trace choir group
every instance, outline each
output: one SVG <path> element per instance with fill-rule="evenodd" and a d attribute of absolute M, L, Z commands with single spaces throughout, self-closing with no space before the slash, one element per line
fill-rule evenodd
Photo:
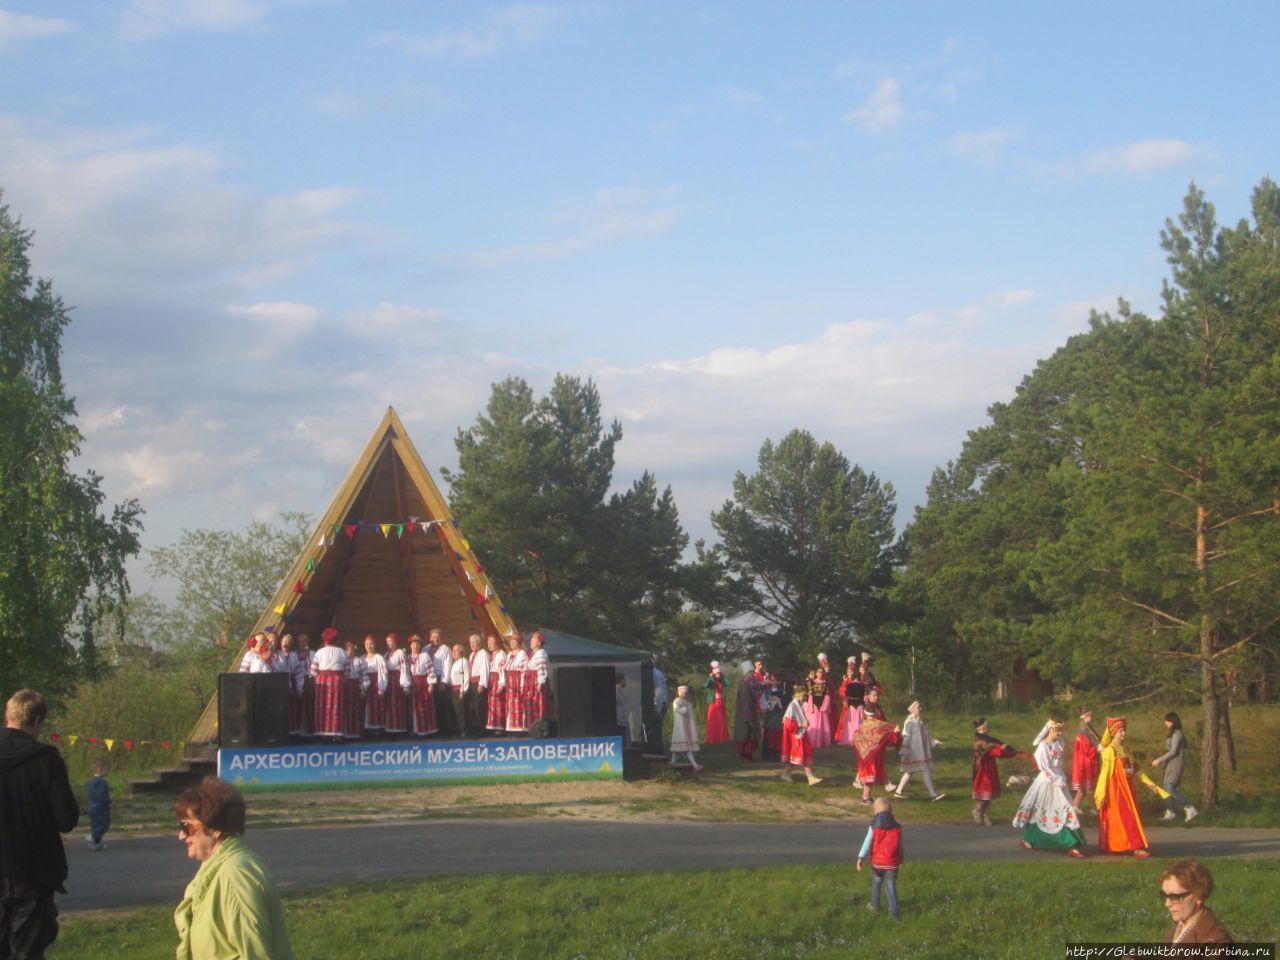
<path fill-rule="evenodd" d="M 516 631 L 505 638 L 472 634 L 467 650 L 461 644 L 447 645 L 439 629 L 432 629 L 425 644 L 417 634 L 410 637 L 405 650 L 397 633 L 389 633 L 381 645 L 373 634 L 366 634 L 361 651 L 350 640 L 340 646 L 338 631 L 331 627 L 322 632 L 322 646 L 312 652 L 307 634 L 282 636 L 277 649 L 274 633 L 263 631 L 248 641 L 239 668 L 242 673 L 282 673 L 291 678 L 288 687 L 290 732 L 293 736 L 344 739 L 442 735 L 470 737 L 522 735 L 550 713 L 549 664 L 542 633 L 533 632 L 526 647 L 523 635 Z"/>

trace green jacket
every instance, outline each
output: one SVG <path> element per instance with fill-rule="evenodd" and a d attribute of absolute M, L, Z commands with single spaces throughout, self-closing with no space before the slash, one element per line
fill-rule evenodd
<path fill-rule="evenodd" d="M 235 836 L 224 839 L 210 859 L 201 864 L 174 916 L 179 936 L 177 960 L 294 960 L 281 903 L 273 882 L 262 863 L 240 838 Z"/>

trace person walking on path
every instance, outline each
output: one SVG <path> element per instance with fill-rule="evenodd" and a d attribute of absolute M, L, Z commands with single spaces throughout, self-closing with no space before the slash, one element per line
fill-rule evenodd
<path fill-rule="evenodd" d="M 1164 722 L 1168 735 L 1166 742 L 1166 752 L 1152 760 L 1152 767 L 1164 766 L 1162 787 L 1168 794 L 1166 801 L 1166 811 L 1161 820 L 1174 820 L 1181 813 L 1188 823 L 1198 815 L 1198 810 L 1179 792 L 1178 787 L 1184 771 L 1184 757 L 1186 749 L 1186 741 L 1179 715 L 1175 712 L 1170 712 L 1165 715 Z"/>
<path fill-rule="evenodd" d="M 676 699 L 672 702 L 673 718 L 671 745 L 671 766 L 678 766 L 677 753 L 684 753 L 694 773 L 700 772 L 704 767 L 697 762 L 695 755 L 699 750 L 699 737 L 692 705 L 688 698 L 689 690 L 688 685 L 679 685 Z"/>
<path fill-rule="evenodd" d="M 58 935 L 58 924 L 54 893 L 66 893 L 67 863 L 61 833 L 71 832 L 77 824 L 80 812 L 70 784 L 66 766 L 58 750 L 37 741 L 48 710 L 42 694 L 25 688 L 12 695 L 5 705 L 5 728 L 0 733 L 0 957 L 40 960 Z"/>
<path fill-rule="evenodd" d="M 1072 802 L 1063 768 L 1062 722 L 1050 719 L 1037 737 L 1034 757 L 1038 772 L 1023 798 L 1012 822 L 1013 827 L 1023 829 L 1022 846 L 1026 850 L 1038 849 L 1064 853 L 1075 858 L 1084 858 L 1083 849 L 1086 843 L 1077 811 Z"/>
<path fill-rule="evenodd" d="M 908 716 L 902 726 L 902 742 L 899 748 L 899 757 L 903 775 L 895 789 L 892 784 L 886 785 L 886 790 L 892 791 L 898 799 L 904 798 L 907 784 L 912 774 L 920 774 L 932 801 L 943 800 L 946 795 L 937 791 L 932 781 L 931 772 L 933 765 L 933 748 L 943 746 L 942 742 L 931 735 L 923 718 L 919 701 L 913 701 L 908 708 Z"/>
<path fill-rule="evenodd" d="M 104 764 L 100 762 L 93 765 L 93 775 L 88 784 L 90 831 L 88 840 L 90 848 L 96 851 L 104 850 L 103 837 L 110 827 L 112 802 Z"/>
<path fill-rule="evenodd" d="M 1133 784 L 1136 762 L 1127 745 L 1127 726 L 1125 717 L 1107 718 L 1105 733 L 1101 741 L 1101 766 L 1098 784 L 1095 789 L 1095 802 L 1099 812 L 1099 850 L 1105 854 L 1132 852 L 1133 856 L 1140 859 L 1150 856 L 1149 844 L 1139 816 Z"/>

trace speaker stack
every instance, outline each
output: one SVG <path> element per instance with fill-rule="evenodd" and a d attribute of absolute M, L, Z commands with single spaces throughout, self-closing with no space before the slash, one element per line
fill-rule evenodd
<path fill-rule="evenodd" d="M 563 666 L 556 669 L 556 715 L 558 736 L 564 738 L 599 737 L 617 735 L 617 721 L 614 667 L 605 666 Z"/>
<path fill-rule="evenodd" d="M 285 674 L 252 674 L 228 673 L 219 676 L 219 744 L 224 747 L 264 747 L 283 746 L 289 744 L 289 676 Z"/>

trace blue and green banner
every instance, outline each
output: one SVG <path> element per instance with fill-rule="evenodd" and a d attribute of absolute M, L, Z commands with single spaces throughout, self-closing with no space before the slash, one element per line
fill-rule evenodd
<path fill-rule="evenodd" d="M 349 786 L 409 784 L 413 785 L 542 780 L 621 779 L 623 763 L 622 744 L 620 736 L 577 739 L 443 742 L 419 741 L 255 748 L 225 748 L 218 751 L 218 776 L 244 789 L 291 787 L 341 788 Z"/>

